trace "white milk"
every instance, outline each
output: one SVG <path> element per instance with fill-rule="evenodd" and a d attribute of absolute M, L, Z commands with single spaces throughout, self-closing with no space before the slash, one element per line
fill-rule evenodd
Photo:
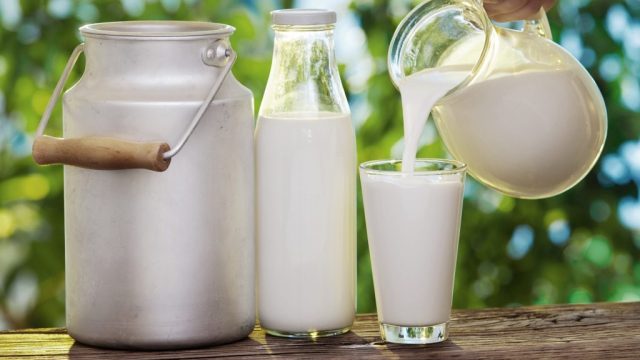
<path fill-rule="evenodd" d="M 606 122 L 593 122 L 589 121 L 606 113 L 603 103 L 590 101 L 599 98 L 594 89 L 585 86 L 584 79 L 578 77 L 572 71 L 538 67 L 525 68 L 516 73 L 498 74 L 492 78 L 464 88 L 437 102 L 450 90 L 463 80 L 466 73 L 454 68 L 426 70 L 403 79 L 399 86 L 402 96 L 405 126 L 405 150 L 403 158 L 407 173 L 411 171 L 421 132 L 432 108 L 437 127 L 449 151 L 458 159 L 468 164 L 470 173 L 483 182 L 509 194 L 524 197 L 548 197 L 563 191 L 578 182 L 588 171 L 597 157 L 606 132 Z"/>
<path fill-rule="evenodd" d="M 466 88 L 445 99 L 433 109 L 434 118 L 447 147 L 454 156 L 468 164 L 470 173 L 488 185 L 518 196 L 535 198 L 552 196 L 574 185 L 588 172 L 597 158 L 606 134 L 606 121 L 590 121 L 606 114 L 603 102 L 595 102 L 591 99 L 600 99 L 599 94 L 592 94 L 598 88 L 590 88 L 570 70 L 534 69 L 515 74 L 510 74 L 481 82 Z"/>
<path fill-rule="evenodd" d="M 403 172 L 412 173 L 414 169 L 415 161 L 421 135 L 431 110 L 438 100 L 448 93 L 453 88 L 464 80 L 468 73 L 468 69 L 457 67 L 446 67 L 439 69 L 422 71 L 402 79 L 398 84 L 399 89 L 401 93 L 402 101 L 404 124 L 404 131 Z"/>
<path fill-rule="evenodd" d="M 463 184 L 460 179 L 463 174 L 449 175 L 452 180 L 444 182 L 434 182 L 434 176 L 385 176 L 361 174 L 362 185 L 369 245 L 372 263 L 376 301 L 379 319 L 382 323 L 401 326 L 423 326 L 440 324 L 449 320 L 452 302 L 453 278 L 455 267 L 462 206 Z"/>
<path fill-rule="evenodd" d="M 355 314 L 356 254 L 356 171 L 355 140 L 350 115 L 324 113 L 308 115 L 287 113 L 287 118 L 259 117 L 256 133 L 257 193 L 257 210 L 260 215 L 257 220 L 258 254 L 258 308 L 261 325 L 267 329 L 290 332 L 307 332 L 341 329 L 351 327 Z"/>

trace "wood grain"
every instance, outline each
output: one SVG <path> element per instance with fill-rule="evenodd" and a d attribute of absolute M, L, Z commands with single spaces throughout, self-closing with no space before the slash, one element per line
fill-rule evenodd
<path fill-rule="evenodd" d="M 164 159 L 163 154 L 171 148 L 165 143 L 141 143 L 103 137 L 93 137 L 71 138 L 64 139 L 47 136 L 37 136 L 34 140 L 32 154 L 35 161 L 40 165 L 61 164 L 99 170 L 144 169 L 162 172 L 166 170 L 170 163 L 170 159 Z"/>
<path fill-rule="evenodd" d="M 359 315 L 352 331 L 344 335 L 315 341 L 291 340 L 267 336 L 257 327 L 248 339 L 231 344 L 215 347 L 182 351 L 146 352 L 116 351 L 93 348 L 76 343 L 61 329 L 35 329 L 0 332 L 0 357 L 15 358 L 43 358 L 104 359 L 111 358 L 152 359 L 197 359 L 221 357 L 246 358 L 325 358 L 340 359 L 365 358 L 370 359 L 393 358 L 497 359 L 640 359 L 640 303 L 604 303 L 588 305 L 571 305 L 454 311 L 451 323 L 450 339 L 443 343 L 432 345 L 404 345 L 385 344 L 380 339 L 375 315 Z"/>

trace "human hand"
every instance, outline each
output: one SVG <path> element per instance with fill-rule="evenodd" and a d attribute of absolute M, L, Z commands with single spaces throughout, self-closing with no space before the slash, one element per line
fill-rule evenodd
<path fill-rule="evenodd" d="M 556 0 L 484 0 L 483 4 L 490 18 L 497 21 L 502 22 L 529 19 L 536 15 L 542 6 L 547 10 L 555 5 Z"/>

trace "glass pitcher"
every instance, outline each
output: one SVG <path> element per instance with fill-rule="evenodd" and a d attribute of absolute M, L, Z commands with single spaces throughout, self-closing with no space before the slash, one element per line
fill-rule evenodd
<path fill-rule="evenodd" d="M 530 199 L 554 196 L 574 186 L 591 170 L 601 153 L 606 136 L 607 122 L 606 108 L 598 87 L 583 66 L 568 52 L 553 42 L 545 12 L 542 8 L 534 20 L 525 20 L 521 31 L 495 26 L 488 17 L 480 0 L 428 0 L 413 9 L 398 27 L 392 39 L 388 57 L 389 73 L 396 86 L 417 73 L 435 71 L 449 79 L 457 79 L 449 91 L 434 104 L 431 114 L 447 148 L 455 158 L 468 164 L 470 173 L 479 181 L 507 195 Z"/>

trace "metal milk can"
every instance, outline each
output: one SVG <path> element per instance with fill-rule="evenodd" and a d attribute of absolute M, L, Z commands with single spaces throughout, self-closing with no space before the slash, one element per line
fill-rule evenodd
<path fill-rule="evenodd" d="M 79 28 L 86 42 L 78 46 L 72 55 L 43 116 L 33 147 L 33 158 L 40 164 L 65 163 L 64 172 L 66 252 L 66 311 L 68 332 L 78 341 L 104 347 L 155 349 L 189 347 L 230 342 L 247 336 L 253 329 L 255 320 L 253 99 L 250 91 L 239 83 L 230 72 L 236 56 L 227 41 L 234 30 L 232 26 L 203 22 L 137 21 L 93 24 Z M 71 69 L 82 51 L 87 58 L 83 77 L 63 96 L 64 139 L 43 136 L 44 129 Z"/>

